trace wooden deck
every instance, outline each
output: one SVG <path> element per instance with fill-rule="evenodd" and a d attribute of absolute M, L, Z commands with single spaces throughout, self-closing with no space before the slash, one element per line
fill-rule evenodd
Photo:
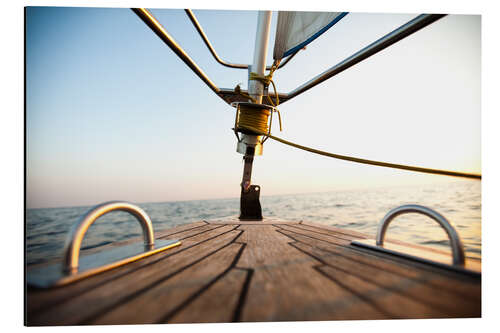
<path fill-rule="evenodd" d="M 462 274 L 354 247 L 349 244 L 352 239 L 367 238 L 364 234 L 306 222 L 283 222 L 268 220 L 261 222 L 242 222 L 236 221 L 201 222 L 180 226 L 158 233 L 160 237 L 181 239 L 183 245 L 63 287 L 43 290 L 28 287 L 26 295 L 26 324 L 30 326 L 49 325 L 118 324 L 281 321 L 324 320 L 355 320 L 403 318 L 452 318 L 481 316 L 481 278 Z"/>

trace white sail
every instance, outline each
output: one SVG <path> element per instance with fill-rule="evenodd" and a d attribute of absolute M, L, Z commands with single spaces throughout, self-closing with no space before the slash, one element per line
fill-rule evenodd
<path fill-rule="evenodd" d="M 347 12 L 306 12 L 280 11 L 278 15 L 278 20 L 275 40 L 274 53 L 274 59 L 281 59 L 299 50 L 314 40 L 345 16 Z"/>

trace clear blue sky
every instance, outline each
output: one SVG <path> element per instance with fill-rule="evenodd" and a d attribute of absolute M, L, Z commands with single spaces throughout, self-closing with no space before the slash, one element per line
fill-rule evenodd
<path fill-rule="evenodd" d="M 26 170 L 27 208 L 87 205 L 117 199 L 142 202 L 238 197 L 243 164 L 231 128 L 234 122 L 234 111 L 210 90 L 128 9 L 33 7 L 27 9 L 26 50 Z M 452 14 L 282 106 L 284 131 L 273 130 L 275 134 L 299 143 L 338 153 L 393 162 L 481 173 L 480 16 Z M 263 187 L 262 195 L 327 191 L 336 189 L 443 181 L 451 179 L 354 164 L 312 155 L 268 140 L 264 147 L 264 155 L 255 159 L 253 181 Z M 312 44 L 275 75 L 278 91 L 287 92 L 415 16 L 411 15 L 351 13 Z M 250 63 L 252 59 L 257 13 L 253 11 L 194 11 L 219 54 L 230 62 Z M 231 88 L 240 82 L 246 87 L 246 71 L 222 67 L 213 60 L 183 10 L 151 10 L 163 25 L 219 87 Z M 273 28 L 270 45 L 274 39 Z"/>

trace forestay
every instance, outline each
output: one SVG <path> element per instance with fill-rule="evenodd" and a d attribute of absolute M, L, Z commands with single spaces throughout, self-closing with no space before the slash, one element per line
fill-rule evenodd
<path fill-rule="evenodd" d="M 304 47 L 318 37 L 343 18 L 348 12 L 306 12 L 280 11 L 278 15 L 278 19 L 274 50 L 274 59 L 278 60 L 290 55 Z"/>

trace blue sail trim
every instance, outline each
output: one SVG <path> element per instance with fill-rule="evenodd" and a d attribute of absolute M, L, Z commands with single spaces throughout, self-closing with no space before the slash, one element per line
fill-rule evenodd
<path fill-rule="evenodd" d="M 300 44 L 288 50 L 283 54 L 282 58 L 284 58 L 292 54 L 301 49 L 321 35 L 338 22 L 349 13 L 347 12 L 342 12 L 344 13 L 339 14 L 335 19 L 316 33 Z"/>

